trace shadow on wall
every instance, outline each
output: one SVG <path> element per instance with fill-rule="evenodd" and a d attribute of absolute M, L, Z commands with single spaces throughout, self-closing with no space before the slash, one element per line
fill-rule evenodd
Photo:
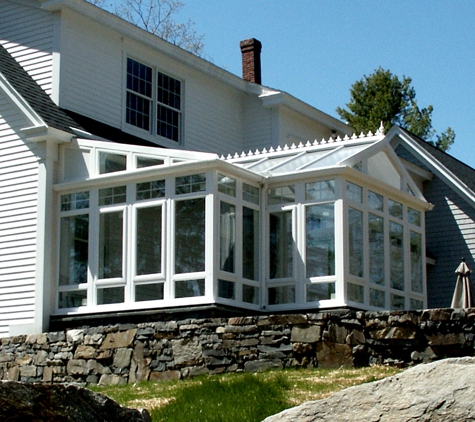
<path fill-rule="evenodd" d="M 432 308 L 450 307 L 457 277 L 455 271 L 463 256 L 470 269 L 475 269 L 475 263 L 472 250 L 467 242 L 475 234 L 475 209 L 439 179 L 435 178 L 425 186 L 424 193 L 426 199 L 434 205 L 434 210 L 426 214 L 426 248 L 429 254 L 433 255 L 436 261 L 435 265 L 428 265 L 427 272 L 428 306 Z"/>

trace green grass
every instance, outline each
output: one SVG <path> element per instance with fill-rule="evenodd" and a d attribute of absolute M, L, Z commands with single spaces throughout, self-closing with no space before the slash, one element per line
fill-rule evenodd
<path fill-rule="evenodd" d="M 95 391 L 105 394 L 117 401 L 123 406 L 148 409 L 154 422 L 222 422 L 226 421 L 241 422 L 258 422 L 268 416 L 310 400 L 315 400 L 326 397 L 332 393 L 351 386 L 380 379 L 401 372 L 397 368 L 381 367 L 325 370 L 321 369 L 306 369 L 278 371 L 271 371 L 257 374 L 239 373 L 197 377 L 192 379 L 169 382 L 144 382 L 132 385 L 108 387 L 90 387 Z"/>

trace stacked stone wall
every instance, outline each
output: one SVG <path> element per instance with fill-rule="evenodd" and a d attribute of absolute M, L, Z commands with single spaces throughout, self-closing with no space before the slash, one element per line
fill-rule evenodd
<path fill-rule="evenodd" d="M 305 314 L 193 319 L 137 324 L 123 324 L 75 329 L 2 339 L 0 349 L 0 379 L 30 382 L 46 382 L 51 383 L 74 382 L 89 384 L 117 385 L 148 380 L 154 381 L 185 378 L 201 374 L 247 371 L 254 372 L 273 368 L 363 366 L 378 364 L 406 366 L 448 357 L 474 355 L 475 310 L 432 309 L 412 312 L 367 312 L 347 310 Z"/>

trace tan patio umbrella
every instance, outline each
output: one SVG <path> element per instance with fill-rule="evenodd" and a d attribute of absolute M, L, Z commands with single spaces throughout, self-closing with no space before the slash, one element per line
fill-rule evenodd
<path fill-rule="evenodd" d="M 455 272 L 458 275 L 454 295 L 452 301 L 451 308 L 469 308 L 474 306 L 474 301 L 471 287 L 470 278 L 470 270 L 465 262 L 465 258 L 462 258 L 462 261 L 458 267 Z"/>

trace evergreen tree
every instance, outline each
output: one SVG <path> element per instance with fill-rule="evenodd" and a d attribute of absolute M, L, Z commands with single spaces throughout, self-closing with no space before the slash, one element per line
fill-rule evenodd
<path fill-rule="evenodd" d="M 455 140 L 455 132 L 449 127 L 442 135 L 437 135 L 432 126 L 431 116 L 433 109 L 432 104 L 425 108 L 420 109 L 417 103 L 415 90 L 411 85 L 412 79 L 404 76 L 402 80 L 388 70 L 384 70 L 380 67 L 372 74 L 364 77 L 353 84 L 350 90 L 351 99 L 347 106 L 348 110 L 340 107 L 336 110 L 339 115 L 343 119 L 358 132 L 375 131 L 382 123 L 386 132 L 395 124 L 422 138 L 442 150 L 447 151 Z"/>

